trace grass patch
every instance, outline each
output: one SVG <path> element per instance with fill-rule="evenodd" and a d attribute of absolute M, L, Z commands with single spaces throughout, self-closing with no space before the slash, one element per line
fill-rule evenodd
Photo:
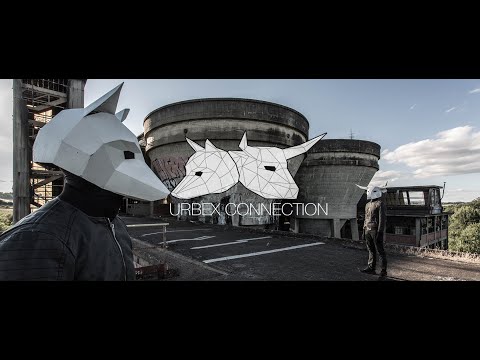
<path fill-rule="evenodd" d="M 13 218 L 13 209 L 4 208 L 0 208 L 0 233 L 6 230 L 11 226 Z"/>

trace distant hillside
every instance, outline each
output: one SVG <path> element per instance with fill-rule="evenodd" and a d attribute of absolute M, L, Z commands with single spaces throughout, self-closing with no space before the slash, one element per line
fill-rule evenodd
<path fill-rule="evenodd" d="M 7 200 L 13 200 L 13 193 L 0 192 L 0 199 Z"/>
<path fill-rule="evenodd" d="M 0 207 L 11 207 L 13 206 L 13 202 L 12 201 L 8 201 L 7 199 L 7 201 L 0 199 Z"/>

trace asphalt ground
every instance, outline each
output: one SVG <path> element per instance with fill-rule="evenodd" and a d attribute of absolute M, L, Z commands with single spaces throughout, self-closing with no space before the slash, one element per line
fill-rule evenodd
<path fill-rule="evenodd" d="M 267 233 L 253 232 L 247 229 L 180 221 L 170 218 L 160 219 L 137 218 L 129 217 L 124 219 L 127 224 L 141 224 L 167 222 L 167 254 L 178 254 L 177 258 L 191 259 L 190 266 L 197 264 L 198 271 L 188 271 L 198 275 L 193 280 L 287 280 L 306 281 L 310 280 L 359 281 L 403 281 L 428 280 L 432 281 L 467 280 L 480 280 L 480 264 L 401 254 L 388 254 L 388 275 L 386 279 L 378 276 L 364 274 L 359 271 L 366 266 L 368 255 L 366 249 L 347 246 L 336 240 L 304 237 L 298 238 Z M 131 236 L 150 247 L 162 247 L 162 227 L 128 227 Z M 212 272 L 204 271 L 209 268 L 219 270 Z M 136 242 L 134 248 L 143 246 Z"/>

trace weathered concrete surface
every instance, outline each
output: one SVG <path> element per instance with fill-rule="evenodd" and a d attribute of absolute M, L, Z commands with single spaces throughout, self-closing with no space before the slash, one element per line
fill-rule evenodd
<path fill-rule="evenodd" d="M 69 109 L 78 108 L 84 108 L 84 88 L 86 83 L 86 79 L 69 79 L 68 88 L 68 92 L 67 97 L 68 99 L 67 106 Z"/>
<path fill-rule="evenodd" d="M 140 235 L 144 234 L 162 231 L 162 227 L 127 228 L 132 237 L 134 261 L 142 266 L 146 266 L 155 265 L 160 263 L 167 264 L 168 268 L 179 271 L 179 276 L 174 276 L 163 281 L 184 281 L 211 280 L 220 277 L 224 277 L 228 274 L 223 271 L 209 266 L 201 262 L 172 251 L 162 248 L 163 244 L 153 244 L 144 240 Z M 129 216 L 122 218 L 127 225 L 136 224 L 153 224 L 161 222 L 172 222 L 176 225 L 175 228 L 181 230 L 190 230 L 192 224 L 188 222 L 179 222 L 172 219 L 164 219 L 160 221 L 158 218 L 138 217 Z M 171 230 L 172 226 L 167 226 L 167 232 Z M 192 232 L 185 232 L 185 233 L 189 234 Z M 183 234 L 180 230 L 179 234 Z M 171 237 L 170 233 L 167 234 Z"/>
<path fill-rule="evenodd" d="M 341 139 L 327 139 L 319 142 L 311 148 L 294 178 L 300 190 L 297 201 L 306 203 L 311 202 L 317 202 L 321 204 L 328 204 L 328 215 L 321 212 L 319 216 L 299 216 L 296 223 L 299 227 L 296 231 L 308 233 L 315 233 L 327 236 L 339 236 L 341 227 L 345 224 L 346 220 L 356 218 L 357 204 L 364 191 L 358 188 L 355 183 L 366 187 L 378 169 L 378 161 L 380 157 L 380 145 L 368 141 Z"/>
<path fill-rule="evenodd" d="M 148 137 L 148 133 L 151 129 L 169 124 L 200 119 L 225 119 L 248 120 L 256 120 L 260 122 L 274 123 L 278 125 L 283 125 L 301 131 L 305 137 L 308 136 L 308 130 L 309 126 L 308 122 L 304 116 L 295 110 L 279 104 L 254 99 L 234 98 L 207 98 L 203 99 L 195 99 L 169 104 L 153 111 L 147 115 L 144 122 L 145 133 Z M 251 139 L 258 140 L 264 138 L 265 134 L 258 133 L 259 139 Z M 230 139 L 227 137 L 221 137 L 224 139 Z M 283 143 L 283 138 L 279 143 Z"/>
<path fill-rule="evenodd" d="M 168 281 L 185 281 L 208 280 L 212 280 L 221 277 L 225 277 L 228 273 L 222 270 L 216 269 L 198 261 L 161 247 L 155 247 L 150 244 L 134 238 L 132 240 L 134 251 L 134 261 L 138 263 L 142 266 L 147 266 L 162 263 L 167 265 L 169 269 L 174 269 L 179 272 L 179 276 L 175 276 L 164 280 Z"/>
<path fill-rule="evenodd" d="M 157 261 L 168 260 L 180 270 L 180 276 L 171 280 L 303 280 L 378 281 L 378 276 L 362 274 L 359 270 L 365 267 L 368 255 L 363 242 L 344 239 L 335 239 L 305 234 L 294 234 L 275 231 L 255 230 L 251 228 L 200 224 L 169 219 L 161 219 L 170 223 L 166 239 L 171 242 L 167 251 L 161 250 L 157 255 Z M 427 280 L 431 281 L 480 280 L 480 258 L 472 257 L 465 261 L 439 257 L 435 257 L 434 252 L 421 250 L 410 255 L 391 246 L 386 246 L 389 263 L 389 281 L 412 281 Z M 130 228 L 129 233 L 142 242 L 134 241 L 137 254 L 139 247 L 159 246 L 162 238 L 151 229 Z M 202 263 L 209 260 L 238 255 L 249 256 L 210 263 Z M 127 218 L 125 222 L 154 222 L 158 220 Z M 307 245 L 310 247 L 298 248 L 286 251 L 279 249 Z M 278 251 L 254 256 L 250 254 L 271 250 Z"/>

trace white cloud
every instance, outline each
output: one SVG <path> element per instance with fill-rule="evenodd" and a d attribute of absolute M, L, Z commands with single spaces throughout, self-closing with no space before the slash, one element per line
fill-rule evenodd
<path fill-rule="evenodd" d="M 414 169 L 413 174 L 415 178 L 424 178 L 436 176 L 454 175 L 480 173 L 480 132 L 475 130 L 472 126 L 463 126 L 440 132 L 436 135 L 434 139 L 427 139 L 403 145 L 392 151 L 386 150 L 382 153 L 383 159 L 390 163 L 403 163 Z"/>
<path fill-rule="evenodd" d="M 447 184 L 444 196 L 442 200 L 442 203 L 451 202 L 469 202 L 479 197 L 480 197 L 480 191 L 478 190 L 451 189 L 448 188 L 448 182 Z"/>
<path fill-rule="evenodd" d="M 475 88 L 477 89 L 474 89 L 470 91 L 469 90 L 469 94 L 471 94 L 480 93 L 480 88 Z"/>
<path fill-rule="evenodd" d="M 444 112 L 448 113 L 456 109 L 456 107 L 452 107 L 448 109 Z"/>
<path fill-rule="evenodd" d="M 415 104 L 411 106 L 410 109 L 411 110 L 413 110 L 415 108 L 416 104 Z"/>
<path fill-rule="evenodd" d="M 388 181 L 388 185 L 396 181 L 404 176 L 401 172 L 393 170 L 388 170 L 386 171 L 380 170 L 376 172 L 369 185 L 378 186 L 384 186 L 387 181 Z"/>

